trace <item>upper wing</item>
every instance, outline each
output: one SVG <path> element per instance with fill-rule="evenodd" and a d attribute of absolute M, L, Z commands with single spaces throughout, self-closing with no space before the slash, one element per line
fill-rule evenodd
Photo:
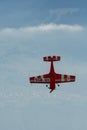
<path fill-rule="evenodd" d="M 70 82 L 74 82 L 76 77 L 73 75 L 68 75 L 60 74 L 56 74 L 55 79 L 55 83 L 59 83 Z"/>
<path fill-rule="evenodd" d="M 30 83 L 50 83 L 50 81 L 49 74 L 45 74 L 43 75 L 31 77 L 30 77 L 29 81 L 30 79 Z"/>

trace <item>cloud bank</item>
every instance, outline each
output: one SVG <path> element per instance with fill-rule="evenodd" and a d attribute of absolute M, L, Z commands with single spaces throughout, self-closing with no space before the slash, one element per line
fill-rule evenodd
<path fill-rule="evenodd" d="M 59 24 L 49 23 L 51 24 L 44 24 L 36 26 L 31 26 L 17 29 L 13 28 L 5 28 L 1 30 L 0 31 L 0 35 L 4 34 L 8 34 L 6 35 L 10 34 L 15 33 L 13 34 L 20 33 L 28 33 L 37 32 L 52 31 L 83 31 L 84 29 L 82 26 L 78 25 L 69 25 L 61 24 L 57 25 Z"/>

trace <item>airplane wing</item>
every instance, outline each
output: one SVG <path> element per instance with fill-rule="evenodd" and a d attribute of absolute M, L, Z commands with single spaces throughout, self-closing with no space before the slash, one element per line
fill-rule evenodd
<path fill-rule="evenodd" d="M 55 83 L 61 83 L 70 82 L 74 82 L 75 80 L 75 76 L 71 75 L 61 74 L 56 74 L 55 79 Z"/>
<path fill-rule="evenodd" d="M 29 81 L 30 79 L 30 83 L 41 83 L 45 84 L 46 83 L 50 83 L 50 81 L 49 74 L 46 74 L 38 76 L 30 77 Z"/>

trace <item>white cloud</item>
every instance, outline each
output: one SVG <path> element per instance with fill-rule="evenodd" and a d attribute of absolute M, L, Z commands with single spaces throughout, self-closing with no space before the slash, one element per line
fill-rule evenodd
<path fill-rule="evenodd" d="M 71 16 L 71 14 L 79 12 L 81 10 L 78 8 L 60 8 L 56 9 L 53 9 L 49 11 L 50 13 L 50 17 L 51 17 L 55 16 L 56 20 L 60 20 L 62 16 L 64 16 L 68 14 L 70 14 Z"/>
<path fill-rule="evenodd" d="M 58 12 L 61 16 L 62 15 L 69 13 L 71 14 L 74 13 L 79 12 L 81 10 L 78 8 L 56 8 L 58 9 L 54 9 L 50 10 L 50 13 L 55 14 L 55 13 L 58 14 Z"/>
<path fill-rule="evenodd" d="M 5 28 L 1 30 L 0 31 L 0 36 L 3 35 L 8 35 L 6 36 L 11 35 L 26 34 L 27 33 L 42 32 L 47 31 L 45 32 L 50 31 L 83 31 L 84 29 L 82 26 L 78 25 L 69 25 L 61 24 L 57 25 L 59 24 L 49 23 L 51 24 L 44 24 L 36 26 L 31 26 L 17 29 L 13 28 Z"/>
<path fill-rule="evenodd" d="M 59 24 L 61 25 L 53 24 L 46 24 L 48 25 L 43 25 L 32 27 L 24 28 L 20 29 L 20 31 L 27 32 L 31 32 L 44 31 L 51 31 L 56 30 L 69 31 L 82 31 L 83 29 L 83 27 L 78 25 L 69 25 Z"/>

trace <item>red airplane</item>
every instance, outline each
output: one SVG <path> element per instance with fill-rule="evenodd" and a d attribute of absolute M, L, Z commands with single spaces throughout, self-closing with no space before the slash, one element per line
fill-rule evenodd
<path fill-rule="evenodd" d="M 43 60 L 47 62 L 51 62 L 50 71 L 48 74 L 46 74 L 38 76 L 30 77 L 29 79 L 30 83 L 34 83 L 45 84 L 49 84 L 50 85 L 49 89 L 51 89 L 50 94 L 54 89 L 55 91 L 56 85 L 54 84 L 58 84 L 59 87 L 59 83 L 74 82 L 76 77 L 73 75 L 59 74 L 55 73 L 54 66 L 53 62 L 56 61 L 60 61 L 60 56 L 45 56 L 47 57 L 43 57 Z M 48 85 L 45 86 L 48 87 Z"/>

